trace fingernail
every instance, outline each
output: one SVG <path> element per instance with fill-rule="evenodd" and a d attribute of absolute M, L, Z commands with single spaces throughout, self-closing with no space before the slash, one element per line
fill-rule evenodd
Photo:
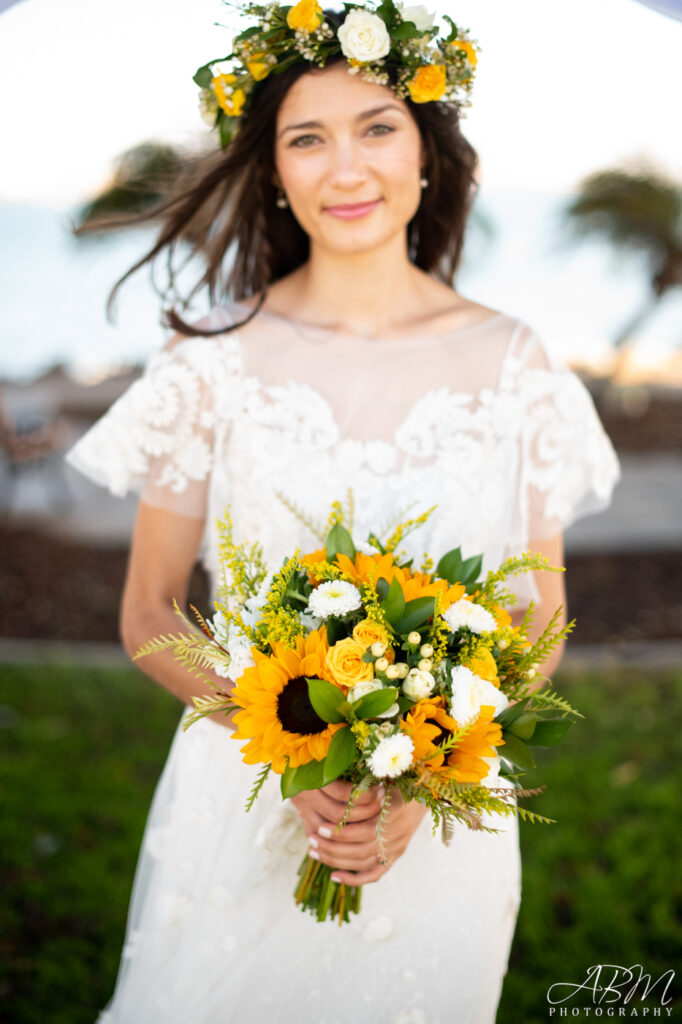
<path fill-rule="evenodd" d="M 331 876 L 331 880 L 335 882 L 341 882 L 341 879 L 339 875 L 333 874 Z"/>
<path fill-rule="evenodd" d="M 309 836 L 309 843 L 312 847 L 317 848 L 318 846 L 318 841 L 316 837 L 314 836 Z"/>
<path fill-rule="evenodd" d="M 332 837 L 332 831 L 329 827 L 325 826 L 320 826 L 318 829 L 318 834 L 323 837 L 328 838 Z"/>
<path fill-rule="evenodd" d="M 319 852 L 316 850 L 311 848 L 309 851 L 308 855 L 312 858 L 318 860 L 319 860 L 320 856 Z"/>
<path fill-rule="evenodd" d="M 386 790 L 384 785 L 378 787 L 378 798 L 383 800 L 386 794 Z"/>

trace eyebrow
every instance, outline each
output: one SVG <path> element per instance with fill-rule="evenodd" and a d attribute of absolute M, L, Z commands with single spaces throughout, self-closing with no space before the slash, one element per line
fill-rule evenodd
<path fill-rule="evenodd" d="M 355 119 L 357 121 L 365 120 L 375 116 L 387 110 L 391 110 L 403 113 L 402 109 L 394 103 L 389 103 L 381 106 L 369 109 L 357 115 Z M 288 131 L 314 128 L 319 128 L 323 127 L 322 121 L 312 120 L 296 124 L 287 126 L 278 133 L 278 139 Z"/>

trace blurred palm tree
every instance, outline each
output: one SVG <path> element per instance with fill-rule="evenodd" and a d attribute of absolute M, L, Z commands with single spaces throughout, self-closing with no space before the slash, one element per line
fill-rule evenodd
<path fill-rule="evenodd" d="M 144 142 L 126 151 L 117 158 L 111 181 L 95 198 L 81 205 L 76 212 L 76 230 L 85 229 L 77 238 L 101 238 L 123 225 L 117 223 L 117 219 L 144 213 L 169 196 L 181 173 L 185 171 L 192 157 L 167 144 L 152 142 Z"/>
<path fill-rule="evenodd" d="M 644 253 L 648 264 L 651 292 L 645 304 L 624 325 L 614 340 L 617 349 L 625 345 L 671 289 L 682 284 L 682 186 L 666 179 L 652 168 L 643 167 L 639 170 L 609 169 L 594 173 L 581 181 L 577 196 L 564 207 L 561 216 L 576 240 L 590 235 L 605 239 L 619 249 L 626 248 Z"/>

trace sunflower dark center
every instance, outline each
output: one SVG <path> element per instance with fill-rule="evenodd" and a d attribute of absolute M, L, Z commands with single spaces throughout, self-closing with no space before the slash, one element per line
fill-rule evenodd
<path fill-rule="evenodd" d="M 305 677 L 295 677 L 288 682 L 278 697 L 278 709 L 277 714 L 283 728 L 290 732 L 305 734 L 316 734 L 325 730 L 328 724 L 317 715 L 310 701 L 308 694 L 308 685 Z"/>
<path fill-rule="evenodd" d="M 438 746 L 451 735 L 450 731 L 441 726 L 434 718 L 430 718 L 425 720 L 430 724 L 438 726 L 439 732 L 431 741 L 434 745 Z"/>

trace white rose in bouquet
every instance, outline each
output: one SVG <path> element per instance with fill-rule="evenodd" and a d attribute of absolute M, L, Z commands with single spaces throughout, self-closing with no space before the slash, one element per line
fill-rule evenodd
<path fill-rule="evenodd" d="M 494 706 L 496 715 L 506 708 L 509 702 L 505 694 L 488 681 L 476 675 L 469 669 L 463 666 L 458 666 L 452 669 L 451 677 L 452 683 L 452 695 L 450 701 L 450 714 L 457 721 L 459 725 L 463 725 L 477 717 L 483 705 Z"/>
<path fill-rule="evenodd" d="M 353 9 L 349 13 L 337 33 L 343 55 L 347 58 L 370 63 L 387 55 L 390 49 L 391 41 L 384 21 L 377 15 L 358 9 Z"/>
<path fill-rule="evenodd" d="M 429 696 L 432 692 L 435 685 L 435 678 L 430 671 L 412 668 L 409 672 L 405 680 L 402 685 L 403 692 L 409 697 L 414 700 L 421 700 Z"/>

